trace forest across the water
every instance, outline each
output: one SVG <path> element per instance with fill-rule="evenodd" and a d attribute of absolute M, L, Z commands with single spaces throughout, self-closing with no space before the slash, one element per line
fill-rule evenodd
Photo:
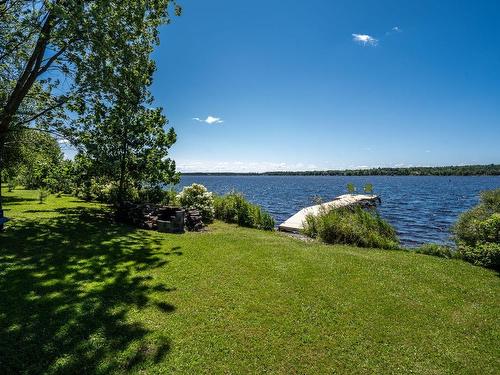
<path fill-rule="evenodd" d="M 281 176 L 371 176 L 383 175 L 388 176 L 496 176 L 500 175 L 500 164 L 492 164 L 488 165 L 445 166 L 435 167 L 403 167 L 399 168 L 391 167 L 384 167 L 360 169 L 331 170 L 315 171 L 279 171 L 259 173 L 242 173 L 220 172 L 211 172 L 183 173 L 183 175 L 217 175 L 221 176 L 232 175 L 245 175 L 254 176 L 258 175 Z"/>

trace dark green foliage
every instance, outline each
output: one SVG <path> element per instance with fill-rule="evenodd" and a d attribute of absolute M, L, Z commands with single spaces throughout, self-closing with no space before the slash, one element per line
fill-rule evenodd
<path fill-rule="evenodd" d="M 164 129 L 166 122 L 161 109 L 151 109 L 153 98 L 149 90 L 156 65 L 150 56 L 155 46 L 159 44 L 159 27 L 170 21 L 172 15 L 180 15 L 181 8 L 172 0 L 47 1 L 35 0 L 31 1 L 0 1 L 0 160 L 0 166 L 6 164 L 3 160 L 4 148 L 18 145 L 18 133 L 31 128 L 63 136 L 82 147 L 78 150 L 97 166 L 85 172 L 85 180 L 104 184 L 101 188 L 118 181 L 117 200 L 123 201 L 130 190 L 145 190 L 176 180 L 175 163 L 167 157 L 167 150 L 175 141 L 175 131 Z M 42 185 L 53 191 L 68 191 L 68 185 L 62 182 L 55 173 L 52 163 L 39 167 L 28 170 L 27 188 L 36 188 Z M 87 190 L 86 195 L 91 195 L 91 188 L 78 185 L 79 189 Z M 32 139 L 31 145 L 39 148 L 39 143 Z"/>
<path fill-rule="evenodd" d="M 119 192 L 119 188 L 116 182 L 108 180 L 104 178 L 98 178 L 92 177 L 82 181 L 82 183 L 75 188 L 75 195 L 80 198 L 87 201 L 95 201 L 103 203 L 114 203 L 118 202 Z M 167 203 L 167 192 L 155 187 L 146 189 L 138 189 L 132 186 L 127 186 L 122 192 L 122 199 L 125 201 L 139 203 L 151 203 L 155 204 L 160 203 Z"/>
<path fill-rule="evenodd" d="M 470 176 L 487 175 L 496 176 L 500 175 L 500 164 L 493 164 L 489 165 L 448 166 L 442 167 L 419 167 L 397 168 L 382 168 L 360 169 L 338 170 L 308 171 L 273 171 L 262 173 L 210 173 L 210 175 L 272 175 L 279 176 L 283 175 L 298 176 L 388 176 L 453 176 Z M 185 173 L 185 175 L 203 175 L 203 173 Z"/>
<path fill-rule="evenodd" d="M 78 155 L 79 164 L 86 179 L 94 178 L 95 183 L 103 185 L 104 190 L 107 184 L 117 188 L 116 194 L 109 195 L 109 203 L 115 203 L 133 199 L 138 196 L 140 200 L 156 203 L 160 202 L 164 199 L 163 190 L 164 184 L 178 183 L 178 176 L 175 170 L 175 162 L 168 157 L 169 148 L 176 142 L 176 135 L 173 129 L 164 129 L 167 122 L 160 109 L 148 109 L 138 105 L 119 103 L 115 108 L 111 109 L 104 120 L 98 121 L 92 115 L 88 118 L 80 133 L 82 147 Z"/>
<path fill-rule="evenodd" d="M 310 237 L 317 238 L 328 244 L 348 244 L 363 247 L 393 249 L 398 249 L 398 240 L 395 230 L 373 210 L 365 210 L 359 207 L 354 208 L 343 208 L 325 209 L 317 215 L 308 215 L 306 218 L 304 233 Z"/>
<path fill-rule="evenodd" d="M 29 189 L 38 189 L 43 188 L 48 190 L 53 193 L 61 192 L 70 193 L 74 190 L 73 177 L 73 165 L 72 161 L 63 159 L 63 154 L 57 140 L 51 135 L 46 132 L 30 129 L 25 129 L 10 133 L 0 155 L 0 164 L 2 162 L 3 176 L 10 184 L 9 188 L 13 188 L 15 184 L 20 184 Z"/>
<path fill-rule="evenodd" d="M 159 43 L 159 26 L 169 22 L 172 14 L 180 15 L 180 7 L 170 0 L 147 1 L 143 0 L 75 1 L 0 1 L 0 145 L 5 135 L 14 127 L 43 123 L 50 127 L 61 128 L 68 110 L 78 116 L 94 105 L 108 103 L 112 95 L 119 95 L 118 86 L 132 74 L 136 74 L 138 86 L 147 85 L 149 80 L 148 70 L 154 69 L 154 64 L 148 57 L 154 46 Z"/>
<path fill-rule="evenodd" d="M 258 218 L 256 219 L 256 223 L 258 223 L 257 229 L 267 230 L 273 230 L 275 226 L 275 221 L 273 217 L 267 212 L 262 210 L 259 206 L 255 207 L 256 213 L 257 216 L 258 214 Z"/>
<path fill-rule="evenodd" d="M 172 188 L 167 190 L 164 193 L 163 201 L 161 203 L 166 204 L 164 205 L 176 206 L 180 204 L 178 199 L 177 192 L 173 189 Z"/>
<path fill-rule="evenodd" d="M 242 194 L 234 192 L 220 197 L 216 197 L 214 204 L 215 212 L 215 217 L 220 220 L 230 223 L 234 223 L 242 226 L 251 227 L 253 222 L 252 217 L 252 212 L 250 203 L 246 200 Z"/>
<path fill-rule="evenodd" d="M 484 191 L 481 194 L 481 202 L 484 206 L 485 208 L 491 212 L 500 213 L 500 188 L 494 190 Z"/>
<path fill-rule="evenodd" d="M 474 264 L 496 269 L 500 269 L 500 189 L 482 192 L 480 204 L 461 215 L 453 229 L 457 246 L 457 253 L 459 257 Z"/>
<path fill-rule="evenodd" d="M 16 179 L 14 178 L 9 178 L 7 182 L 8 190 L 8 192 L 12 192 L 16 187 Z"/>
<path fill-rule="evenodd" d="M 214 200 L 215 218 L 230 223 L 234 223 L 244 227 L 249 227 L 267 230 L 274 230 L 275 222 L 271 215 L 263 210 L 258 206 L 252 204 L 246 200 L 242 193 L 232 192 L 222 196 L 216 196 Z"/>
<path fill-rule="evenodd" d="M 454 254 L 452 250 L 447 246 L 436 244 L 424 244 L 415 250 L 417 253 L 434 256 L 445 258 L 453 258 Z"/>
<path fill-rule="evenodd" d="M 165 202 L 168 198 L 167 199 L 168 192 L 160 186 L 156 185 L 157 186 L 153 186 L 144 188 L 138 192 L 138 197 L 140 202 L 151 203 L 161 203 Z"/>
<path fill-rule="evenodd" d="M 460 258 L 473 264 L 484 267 L 500 270 L 500 243 L 490 243 L 487 242 L 483 243 L 479 243 L 473 246 L 462 244 L 458 247 L 457 254 Z"/>

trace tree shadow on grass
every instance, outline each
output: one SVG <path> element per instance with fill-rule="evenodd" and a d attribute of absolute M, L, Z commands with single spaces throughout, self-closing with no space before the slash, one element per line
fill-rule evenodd
<path fill-rule="evenodd" d="M 152 294 L 165 296 L 176 288 L 155 282 L 144 271 L 166 265 L 165 254 L 160 252 L 160 243 L 145 232 L 110 223 L 100 211 L 81 208 L 57 210 L 60 215 L 54 218 L 15 222 L 0 238 L 0 373 L 105 373 L 126 371 L 141 364 L 152 364 L 161 360 L 169 351 L 170 343 L 168 338 L 152 332 L 139 322 L 134 322 L 127 317 L 130 309 L 138 310 L 154 308 L 165 314 L 172 314 L 176 307 L 166 302 L 153 301 Z"/>
<path fill-rule="evenodd" d="M 28 202 L 33 202 L 39 200 L 34 198 L 29 198 L 13 196 L 8 196 L 2 195 L 2 203 L 6 205 L 14 205 L 25 204 Z"/>

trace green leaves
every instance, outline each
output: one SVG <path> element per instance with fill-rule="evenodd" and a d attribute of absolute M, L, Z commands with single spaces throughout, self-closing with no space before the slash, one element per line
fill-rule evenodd
<path fill-rule="evenodd" d="M 171 8 L 174 15 L 181 15 L 181 7 L 173 0 L 125 0 L 49 1 L 0 1 L 0 155 L 8 137 L 12 143 L 17 142 L 15 137 L 7 135 L 17 128 L 34 127 L 68 136 L 80 147 L 79 166 L 87 179 L 94 177 L 101 181 L 119 182 L 120 192 L 131 185 L 135 188 L 178 182 L 175 164 L 168 156 L 168 150 L 176 141 L 175 131 L 163 129 L 167 121 L 161 109 L 148 109 L 153 100 L 149 87 L 152 82 L 155 65 L 149 56 L 159 41 L 159 26 L 169 22 Z M 33 167 L 31 172 L 35 173 L 39 168 Z"/>
<path fill-rule="evenodd" d="M 147 88 L 151 83 L 155 67 L 149 56 L 158 41 L 158 27 L 170 20 L 169 8 L 173 8 L 174 15 L 180 15 L 180 8 L 174 0 L 136 0 L 40 1 L 12 1 L 0 3 L 0 135 L 5 135 L 12 125 L 25 121 L 31 125 L 45 120 L 50 114 L 54 122 L 44 121 L 59 130 L 70 125 L 77 127 L 82 115 L 88 116 L 98 105 L 107 106 L 121 96 L 140 102 L 150 103 L 152 98 Z M 48 110 L 55 102 L 66 109 L 60 111 Z M 63 116 L 73 113 L 69 120 Z M 66 100 L 59 100 L 63 95 Z"/>
<path fill-rule="evenodd" d="M 352 183 L 348 183 L 347 186 L 347 190 L 349 194 L 354 194 L 356 192 L 356 188 L 354 184 Z"/>
<path fill-rule="evenodd" d="M 370 183 L 366 183 L 368 184 L 365 184 L 363 189 L 366 194 L 373 194 L 373 185 Z"/>

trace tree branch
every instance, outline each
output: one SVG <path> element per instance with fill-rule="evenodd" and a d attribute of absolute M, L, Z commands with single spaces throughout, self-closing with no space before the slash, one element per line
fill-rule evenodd
<path fill-rule="evenodd" d="M 8 56 L 15 51 L 23 44 L 33 36 L 34 32 L 32 29 L 30 32 L 18 41 L 15 45 L 11 46 L 8 45 L 12 43 L 7 44 L 3 49 L 4 52 L 0 55 L 0 62 Z"/>
<path fill-rule="evenodd" d="M 26 65 L 23 73 L 18 80 L 14 89 L 10 95 L 4 107 L 2 108 L 0 120 L 0 137 L 8 131 L 11 121 L 29 90 L 32 86 L 38 76 L 38 73 L 44 57 L 47 45 L 50 39 L 50 34 L 52 26 L 53 14 L 47 13 L 44 23 L 41 29 L 40 34 L 34 49 Z"/>
<path fill-rule="evenodd" d="M 56 53 L 49 58 L 43 67 L 40 68 L 37 74 L 39 76 L 48 70 L 49 68 L 65 51 L 66 49 L 69 44 L 70 43 L 66 44 Z"/>
<path fill-rule="evenodd" d="M 54 104 L 53 105 L 46 108 L 37 114 L 27 119 L 16 123 L 16 125 L 20 125 L 27 124 L 34 121 L 44 115 L 55 109 L 59 108 L 63 105 L 68 101 L 68 98 L 64 98 L 63 100 L 58 101 Z"/>

